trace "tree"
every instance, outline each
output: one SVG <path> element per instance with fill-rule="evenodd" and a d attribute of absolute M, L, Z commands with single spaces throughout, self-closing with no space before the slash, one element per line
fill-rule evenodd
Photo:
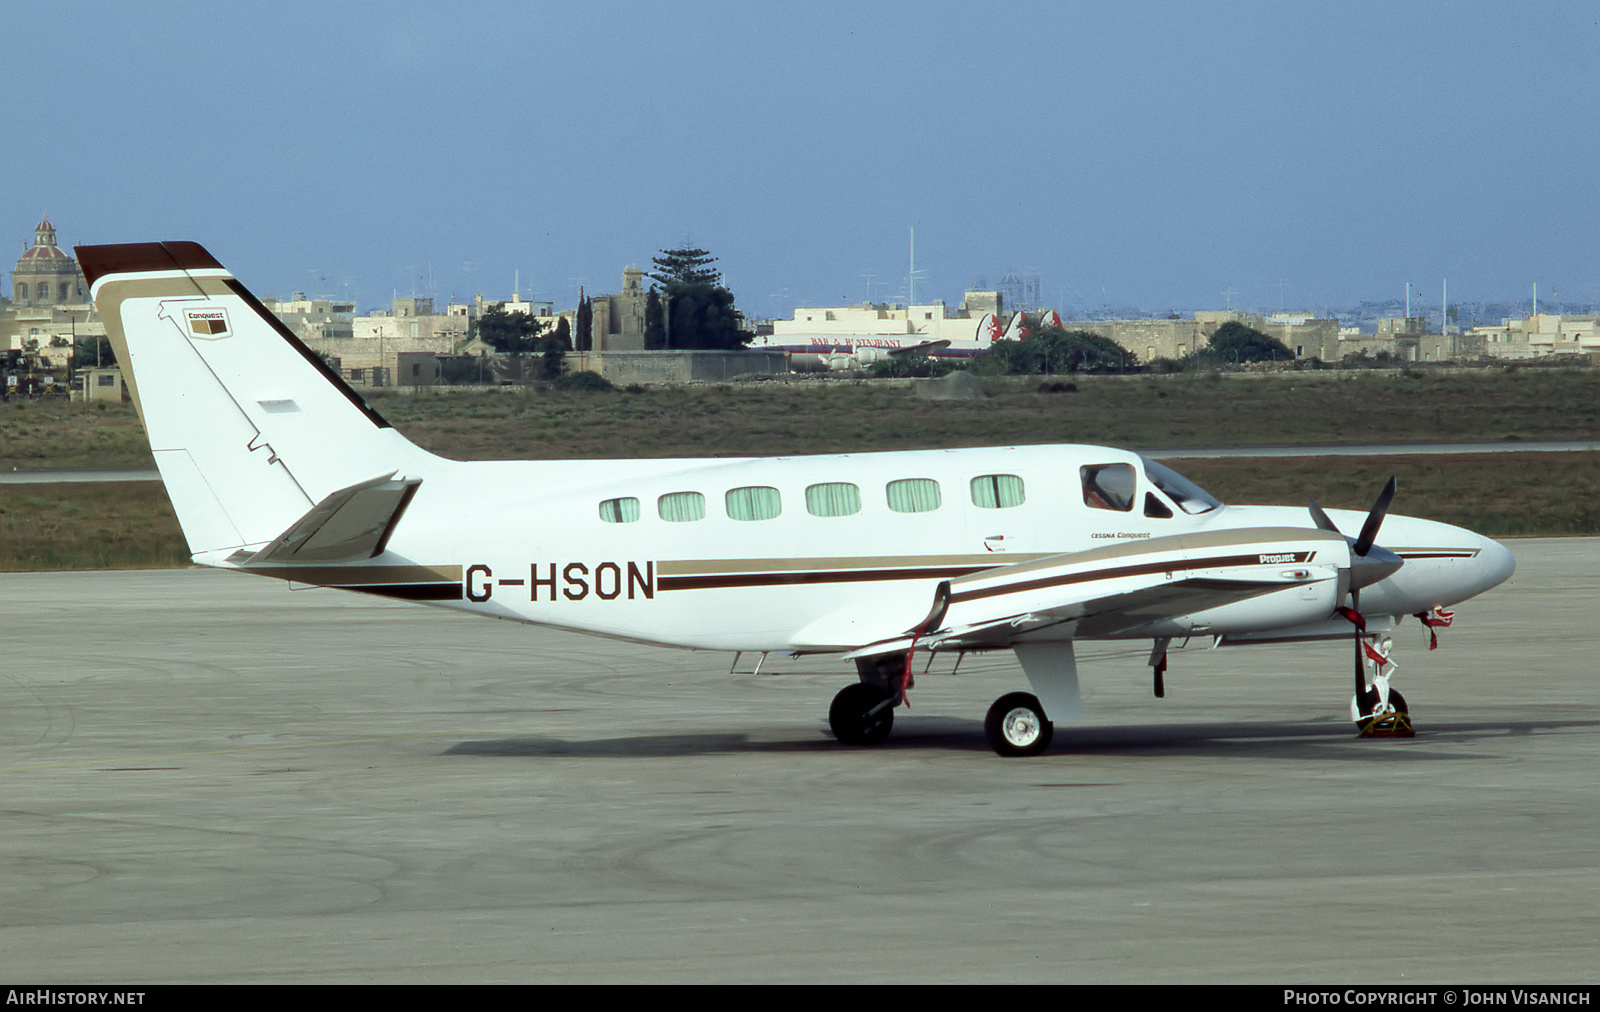
<path fill-rule="evenodd" d="M 580 287 L 580 299 L 576 314 L 576 321 L 575 350 L 585 352 L 593 350 L 593 342 L 592 337 L 593 321 L 592 304 L 584 295 L 582 287 Z"/>
<path fill-rule="evenodd" d="M 957 365 L 946 358 L 932 358 L 919 350 L 896 355 L 892 355 L 886 360 L 872 366 L 872 374 L 879 378 L 904 378 L 941 377 L 957 369 Z"/>
<path fill-rule="evenodd" d="M 721 280 L 721 272 L 710 267 L 718 259 L 711 256 L 708 251 L 696 248 L 684 248 L 673 250 L 663 250 L 661 256 L 652 258 L 657 270 L 646 275 L 666 286 L 675 282 L 680 284 L 718 286 Z"/>
<path fill-rule="evenodd" d="M 998 362 L 1006 373 L 1047 374 L 1066 372 L 1120 371 L 1131 364 L 1132 355 L 1111 340 L 1086 331 L 1067 331 L 1061 327 L 1045 326 L 1023 341 L 1000 340 L 993 342 L 988 358 Z"/>
<path fill-rule="evenodd" d="M 648 297 L 645 314 L 644 345 L 646 350 L 663 349 L 666 345 L 665 320 L 664 309 L 656 287 L 652 284 Z"/>
<path fill-rule="evenodd" d="M 744 347 L 754 336 L 741 328 L 742 317 L 734 307 L 734 295 L 720 286 L 672 283 L 666 286 L 667 304 L 667 340 L 671 347 L 678 348 L 730 350 Z"/>
<path fill-rule="evenodd" d="M 509 356 L 516 366 L 515 371 L 523 379 L 522 356 L 541 350 L 538 335 L 541 324 L 530 315 L 519 313 L 506 313 L 502 304 L 493 304 L 474 324 L 477 338 L 498 351 Z"/>
<path fill-rule="evenodd" d="M 117 363 L 113 346 L 106 338 L 97 336 L 79 336 L 74 352 L 74 368 L 85 368 L 101 366 L 114 367 Z"/>
<path fill-rule="evenodd" d="M 754 336 L 741 328 L 742 317 L 735 308 L 733 294 L 720 284 L 721 273 L 710 266 L 717 261 L 707 251 L 696 248 L 663 250 L 660 256 L 652 258 L 658 270 L 648 276 L 663 284 L 666 303 L 664 314 L 665 332 L 662 346 L 678 349 L 736 349 L 745 346 Z M 647 348 L 650 339 L 647 304 Z"/>
<path fill-rule="evenodd" d="M 1261 361 L 1294 360 L 1294 353 L 1279 340 L 1236 321 L 1230 321 L 1223 324 L 1211 335 L 1205 355 L 1218 363 L 1239 363 Z"/>
<path fill-rule="evenodd" d="M 572 350 L 571 340 L 559 330 L 556 333 L 537 342 L 537 350 L 541 354 L 540 373 L 539 378 L 545 380 L 553 380 L 561 376 L 565 370 L 564 356 L 566 352 Z"/>

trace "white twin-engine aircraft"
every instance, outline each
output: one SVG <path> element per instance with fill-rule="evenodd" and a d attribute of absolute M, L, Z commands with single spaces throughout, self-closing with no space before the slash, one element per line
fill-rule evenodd
<path fill-rule="evenodd" d="M 1157 696 L 1171 640 L 1205 635 L 1222 644 L 1352 637 L 1355 647 L 1353 715 L 1365 729 L 1408 733 L 1405 700 L 1388 686 L 1387 633 L 1406 614 L 1444 625 L 1447 607 L 1503 582 L 1515 566 L 1504 546 L 1456 526 L 1386 514 L 1392 482 L 1370 514 L 1287 507 L 1225 506 L 1172 470 L 1127 451 L 1088 446 L 1056 445 L 766 458 L 465 462 L 439 458 L 407 442 L 200 246 L 189 241 L 79 247 L 77 252 L 196 563 L 629 640 L 704 650 L 840 654 L 855 660 L 860 679 L 836 695 L 828 719 L 840 742 L 874 744 L 888 734 L 919 652 L 1013 649 L 1034 692 L 1002 695 L 985 721 L 990 744 L 1002 755 L 1034 755 L 1049 745 L 1054 720 L 1080 715 L 1074 644 L 1079 639 L 1150 639 Z"/>

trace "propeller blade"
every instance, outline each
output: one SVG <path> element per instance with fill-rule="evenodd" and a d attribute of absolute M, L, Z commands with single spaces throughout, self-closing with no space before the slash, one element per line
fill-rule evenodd
<path fill-rule="evenodd" d="M 1365 673 L 1363 661 L 1362 632 L 1361 626 L 1357 624 L 1353 626 L 1354 648 L 1354 689 L 1359 708 L 1359 703 L 1365 688 Z M 1359 616 L 1359 591 L 1354 589 L 1351 592 L 1352 608 Z"/>
<path fill-rule="evenodd" d="M 1308 508 L 1315 524 L 1318 529 L 1338 534 L 1342 534 L 1333 522 L 1315 500 L 1314 496 L 1308 496 Z"/>
<path fill-rule="evenodd" d="M 1365 557 L 1371 549 L 1397 488 L 1397 479 L 1392 475 L 1370 512 L 1356 541 L 1352 551 L 1358 556 Z"/>

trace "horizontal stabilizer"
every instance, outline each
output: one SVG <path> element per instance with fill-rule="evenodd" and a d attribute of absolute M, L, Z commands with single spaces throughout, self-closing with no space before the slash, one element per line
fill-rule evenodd
<path fill-rule="evenodd" d="M 401 479 L 391 474 L 368 480 L 330 494 L 275 540 L 242 563 L 244 568 L 287 563 L 329 563 L 365 560 L 381 554 L 390 535 L 421 482 L 417 478 Z"/>

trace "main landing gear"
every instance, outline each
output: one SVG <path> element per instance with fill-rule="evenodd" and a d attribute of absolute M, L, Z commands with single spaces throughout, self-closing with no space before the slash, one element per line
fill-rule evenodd
<path fill-rule="evenodd" d="M 829 709 L 829 724 L 835 736 L 841 743 L 853 745 L 873 745 L 882 743 L 889 734 L 894 722 L 893 708 L 898 700 L 886 687 L 866 682 L 858 682 L 847 686 L 836 695 Z"/>
<path fill-rule="evenodd" d="M 893 709 L 904 701 L 904 695 L 911 682 L 905 653 L 856 659 L 859 681 L 847 686 L 836 695 L 829 709 L 829 724 L 835 736 L 841 743 L 855 745 L 875 745 L 885 741 L 893 725 Z"/>
<path fill-rule="evenodd" d="M 1048 747 L 1053 736 L 1053 723 L 1047 719 L 1038 699 L 1030 693 L 1014 692 L 1002 696 L 990 707 L 985 720 L 985 734 L 992 748 L 1002 757 L 1017 757 L 1038 755 Z"/>
<path fill-rule="evenodd" d="M 890 733 L 894 720 L 894 708 L 903 702 L 910 680 L 905 668 L 905 654 L 857 660 L 861 680 L 845 687 L 836 694 L 829 709 L 829 725 L 838 741 L 850 745 L 874 745 L 882 743 Z M 1039 699 L 1031 693 L 1013 692 L 1000 697 L 989 709 L 985 721 L 985 734 L 994 752 L 1005 757 L 1035 756 L 1045 751 L 1053 737 L 1054 725 L 1047 717 Z"/>

